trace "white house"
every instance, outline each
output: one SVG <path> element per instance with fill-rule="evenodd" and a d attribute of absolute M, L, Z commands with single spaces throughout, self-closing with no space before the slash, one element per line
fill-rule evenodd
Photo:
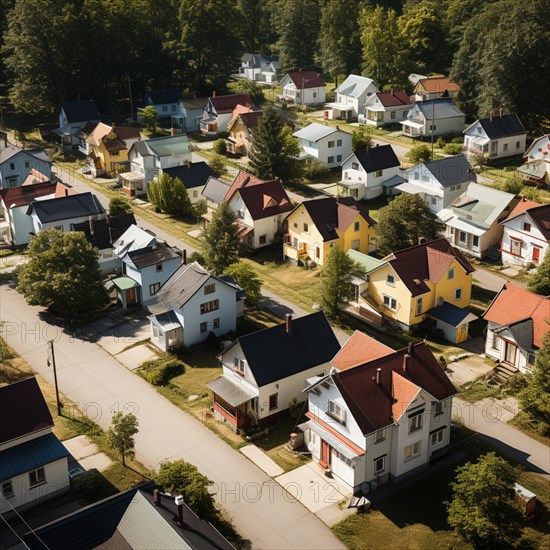
<path fill-rule="evenodd" d="M 121 236 L 114 241 L 113 246 L 114 255 L 121 259 L 129 252 L 147 247 L 158 242 L 154 233 L 148 230 L 143 229 L 136 225 L 131 225 Z"/>
<path fill-rule="evenodd" d="M 501 110 L 499 116 L 493 116 L 492 111 L 489 117 L 477 120 L 464 130 L 464 148 L 468 153 L 472 154 L 485 156 L 491 160 L 524 154 L 526 147 L 526 141 L 527 133 L 517 114 L 511 114 L 503 115 Z"/>
<path fill-rule="evenodd" d="M 130 171 L 118 175 L 123 185 L 123 191 L 130 196 L 146 193 L 148 184 L 151 180 L 156 179 L 161 171 L 173 167 L 182 166 L 191 162 L 192 154 L 189 141 L 186 134 L 170 136 L 137 141 L 130 147 L 128 154 L 130 165 Z"/>
<path fill-rule="evenodd" d="M 518 168 L 518 173 L 523 179 L 536 184 L 550 184 L 550 133 L 535 139 L 523 156 L 525 160 L 525 164 Z"/>
<path fill-rule="evenodd" d="M 304 158 L 311 157 L 315 158 L 330 167 L 335 167 L 340 165 L 351 153 L 352 135 L 339 129 L 338 126 L 335 127 L 317 123 L 313 123 L 297 131 L 293 134 L 299 141 L 304 154 Z"/>
<path fill-rule="evenodd" d="M 19 149 L 15 147 L 9 146 L 4 142 L 5 147 L 0 146 L 0 188 L 5 188 L 21 186 L 29 174 L 33 170 L 38 171 L 49 179 L 52 174 L 52 161 L 43 149 Z"/>
<path fill-rule="evenodd" d="M 372 79 L 358 75 L 350 74 L 335 91 L 335 102 L 327 104 L 330 119 L 341 119 L 346 120 L 356 118 L 361 114 L 365 114 L 365 106 L 369 97 L 379 92 L 379 88 Z"/>
<path fill-rule="evenodd" d="M 359 115 L 358 122 L 378 127 L 384 125 L 397 123 L 405 119 L 411 107 L 411 101 L 409 95 L 404 91 L 396 91 L 392 90 L 387 92 L 378 92 L 368 97 L 365 104 L 364 112 Z"/>
<path fill-rule="evenodd" d="M 437 77 L 422 77 L 417 79 L 414 83 L 413 96 L 415 101 L 423 101 L 441 98 L 451 98 L 455 96 L 459 89 L 459 85 L 451 81 L 450 77 L 446 76 L 439 76 Z M 411 76 L 417 77 L 422 75 L 410 75 L 408 80 L 411 80 Z"/>
<path fill-rule="evenodd" d="M 527 200 L 522 198 L 514 208 L 510 214 L 501 224 L 503 228 L 503 233 L 501 245 L 502 263 L 510 265 L 516 265 L 522 267 L 541 264 L 544 259 L 550 243 L 550 204 L 542 205 L 533 201 Z"/>
<path fill-rule="evenodd" d="M 277 57 L 259 54 L 245 53 L 241 57 L 241 65 L 239 69 L 239 76 L 244 79 L 259 82 L 272 83 L 276 81 L 277 73 L 279 66 L 279 61 Z"/>
<path fill-rule="evenodd" d="M 0 387 L 0 416 L 3 420 L 0 424 L 0 488 L 1 492 L 0 505 L 0 514 L 10 516 L 13 509 L 20 511 L 30 508 L 38 503 L 65 493 L 70 490 L 68 459 L 70 453 L 52 432 L 53 420 L 35 377 L 31 377 L 24 380 Z"/>
<path fill-rule="evenodd" d="M 390 144 L 380 146 L 368 147 L 358 150 L 350 155 L 342 164 L 342 177 L 339 183 L 339 190 L 342 196 L 351 196 L 358 200 L 368 200 L 382 195 L 384 191 L 384 183 L 400 174 L 400 162 Z"/>
<path fill-rule="evenodd" d="M 84 100 L 68 101 L 60 103 L 58 111 L 58 121 L 59 127 L 52 132 L 59 136 L 62 146 L 76 146 L 80 144 L 79 132 L 88 124 L 95 126 L 100 120 L 100 116 L 95 101 L 90 99 Z"/>
<path fill-rule="evenodd" d="M 395 187 L 397 191 L 413 194 L 418 194 L 434 212 L 438 212 L 449 205 L 463 193 L 469 184 L 477 179 L 472 167 L 465 155 L 459 155 L 416 165 L 409 169 L 404 176 L 407 181 Z"/>
<path fill-rule="evenodd" d="M 203 115 L 203 111 L 204 107 L 207 102 L 207 98 L 198 98 L 195 97 L 191 98 L 183 99 L 183 104 L 187 114 L 184 125 L 184 132 L 198 132 L 200 128 L 200 120 Z"/>
<path fill-rule="evenodd" d="M 306 105 L 322 103 L 326 102 L 326 87 L 325 82 L 319 73 L 315 71 L 289 71 L 281 80 L 280 85 L 282 92 L 280 98 L 284 101 L 300 105 Z"/>
<path fill-rule="evenodd" d="M 518 371 L 524 373 L 530 372 L 535 360 L 535 354 L 543 345 L 543 338 L 550 328 L 548 323 L 550 307 L 550 298 L 538 295 L 516 286 L 507 282 L 496 296 L 483 316 L 488 323 L 486 335 L 485 354 L 498 362 L 497 369 L 504 379 Z"/>
<path fill-rule="evenodd" d="M 304 433 L 305 444 L 312 454 L 312 458 L 323 470 L 327 470 L 355 492 L 360 490 L 365 494 L 390 480 L 400 480 L 427 467 L 430 460 L 445 450 L 449 443 L 452 406 L 452 398 L 457 392 L 426 344 L 421 342 L 396 351 L 350 346 L 349 353 L 345 345 L 337 356 L 340 362 L 356 365 L 343 370 L 333 369 L 330 373 L 310 379 L 305 391 L 308 395 L 308 421 L 298 426 Z"/>
<path fill-rule="evenodd" d="M 499 223 L 507 218 L 517 202 L 515 195 L 475 183 L 470 183 L 463 193 L 446 208 L 439 211 L 437 215 L 446 226 L 444 236 L 453 246 L 468 254 L 478 258 L 482 258 L 488 255 L 498 257 L 500 253 L 500 245 L 503 233 L 503 226 Z"/>
<path fill-rule="evenodd" d="M 219 178 L 214 177 L 210 177 L 201 193 L 201 198 L 206 199 L 208 213 L 212 214 L 218 207 L 225 198 L 232 185 L 228 182 Z"/>
<path fill-rule="evenodd" d="M 309 377 L 326 375 L 330 368 L 330 360 L 341 348 L 324 313 L 318 312 L 295 319 L 288 313 L 284 323 L 240 337 L 217 356 L 224 373 L 207 386 L 211 389 L 214 412 L 219 419 L 227 423 L 235 430 L 268 424 L 288 414 L 290 405 L 306 400 L 303 391 Z"/>
<path fill-rule="evenodd" d="M 215 135 L 221 132 L 227 132 L 229 123 L 235 114 L 239 112 L 248 112 L 253 110 L 254 106 L 248 94 L 236 94 L 221 96 L 217 96 L 214 91 L 212 97 L 208 98 L 204 106 L 202 116 L 200 119 L 200 133 L 208 135 Z"/>
<path fill-rule="evenodd" d="M 180 91 L 176 89 L 165 89 L 167 90 L 149 91 L 144 96 L 144 102 L 146 106 L 153 106 L 157 112 L 157 119 L 162 126 L 169 125 L 175 128 L 183 128 L 187 117 L 187 113 L 182 100 L 182 95 Z M 138 119 L 140 116 L 140 112 L 138 109 Z"/>
<path fill-rule="evenodd" d="M 197 262 L 186 265 L 182 264 L 152 298 L 148 306 L 153 314 L 150 318 L 151 342 L 165 352 L 173 347 L 183 346 L 188 347 L 203 342 L 211 332 L 218 336 L 235 331 L 237 317 L 242 311 L 242 290 L 232 282 L 213 276 Z"/>
<path fill-rule="evenodd" d="M 411 138 L 422 137 L 437 136 L 453 134 L 460 134 L 464 131 L 465 115 L 457 108 L 452 99 L 433 99 L 435 100 L 416 101 L 408 113 L 406 120 L 400 122 L 403 134 Z"/>

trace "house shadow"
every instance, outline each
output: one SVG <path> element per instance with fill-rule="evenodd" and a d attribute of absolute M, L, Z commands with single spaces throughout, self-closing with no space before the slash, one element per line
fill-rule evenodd
<path fill-rule="evenodd" d="M 285 318 L 286 314 L 293 314 L 293 310 L 287 306 L 270 297 L 263 296 L 260 301 L 261 303 L 261 307 L 268 310 L 275 315 L 283 319 Z"/>

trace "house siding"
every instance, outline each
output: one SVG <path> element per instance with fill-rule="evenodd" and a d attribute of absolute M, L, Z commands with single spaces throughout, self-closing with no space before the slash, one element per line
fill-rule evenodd
<path fill-rule="evenodd" d="M 304 152 L 324 163 L 330 167 L 335 167 L 340 166 L 343 161 L 352 153 L 351 148 L 352 136 L 346 132 L 337 131 L 315 142 L 304 139 L 299 138 L 300 144 Z M 342 140 L 342 146 L 336 146 L 337 140 Z M 328 146 L 329 142 L 335 142 L 333 147 Z M 338 157 L 342 158 L 338 162 Z M 333 158 L 329 161 L 329 157 Z"/>
<path fill-rule="evenodd" d="M 16 187 L 21 186 L 29 173 L 34 169 L 38 171 L 50 179 L 52 174 L 51 168 L 51 164 L 40 160 L 24 151 L 20 151 L 0 165 L 0 186 L 4 188 Z"/>
<path fill-rule="evenodd" d="M 502 224 L 503 226 L 503 234 L 501 243 L 502 261 L 509 265 L 518 265 L 523 267 L 532 263 L 542 263 L 548 249 L 549 244 L 540 231 L 532 221 L 525 213 L 519 216 Z M 511 240 L 521 241 L 521 247 L 519 256 L 511 252 Z M 533 262 L 533 252 L 534 248 L 539 248 L 539 262 Z M 523 223 L 530 223 L 531 227 L 530 231 L 524 230 Z"/>
<path fill-rule="evenodd" d="M 375 172 L 367 173 L 363 167 L 358 161 L 356 156 L 353 155 L 342 164 L 342 181 L 351 184 L 357 184 L 358 188 L 357 200 L 369 200 L 380 196 L 384 193 L 383 182 L 400 173 L 400 166 L 391 167 L 383 170 L 381 175 L 377 177 Z M 357 169 L 352 168 L 354 163 L 358 165 Z"/>
<path fill-rule="evenodd" d="M 488 328 L 487 331 L 485 343 L 485 354 L 499 363 L 501 362 L 506 363 L 506 347 L 507 343 L 517 346 L 514 363 L 510 365 L 524 374 L 531 372 L 531 368 L 529 364 L 529 355 L 527 351 L 519 347 L 515 339 L 510 336 L 506 336 L 504 339 L 497 334 L 492 330 Z"/>

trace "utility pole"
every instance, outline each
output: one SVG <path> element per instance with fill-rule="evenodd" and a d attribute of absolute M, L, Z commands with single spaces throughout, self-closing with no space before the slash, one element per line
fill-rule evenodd
<path fill-rule="evenodd" d="M 59 391 L 58 386 L 56 366 L 54 350 L 54 341 L 49 339 L 48 344 L 48 352 L 49 350 L 47 364 L 49 366 L 53 366 L 54 380 L 56 396 L 57 412 L 58 416 L 62 416 L 61 409 L 61 405 L 59 397 Z"/>
<path fill-rule="evenodd" d="M 434 115 L 435 109 L 435 105 L 436 104 L 432 103 L 432 110 L 431 131 L 431 160 L 434 160 L 434 129 L 435 113 Z"/>
<path fill-rule="evenodd" d="M 130 105 L 131 111 L 130 120 L 132 123 L 134 119 L 133 116 L 133 104 L 132 93 L 130 76 L 128 75 L 127 77 L 129 90 Z"/>

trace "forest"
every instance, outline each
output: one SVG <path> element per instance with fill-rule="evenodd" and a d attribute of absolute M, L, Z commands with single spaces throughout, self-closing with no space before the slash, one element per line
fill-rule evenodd
<path fill-rule="evenodd" d="M 244 52 L 279 55 L 282 74 L 291 69 L 317 68 L 329 80 L 337 82 L 351 72 L 372 77 L 385 89 L 406 87 L 408 73 L 449 74 L 462 86 L 457 101 L 470 120 L 493 111 L 516 112 L 532 132 L 548 131 L 550 112 L 549 0 L 237 0 L 233 2 L 221 0 L 0 0 L 0 28 L 3 32 L 0 53 L 0 96 L 7 96 L 15 109 L 30 115 L 50 115 L 62 99 L 95 98 L 103 112 L 117 114 L 127 108 L 129 79 L 134 97 L 140 98 L 146 90 L 179 87 L 187 97 L 223 93 Z"/>

